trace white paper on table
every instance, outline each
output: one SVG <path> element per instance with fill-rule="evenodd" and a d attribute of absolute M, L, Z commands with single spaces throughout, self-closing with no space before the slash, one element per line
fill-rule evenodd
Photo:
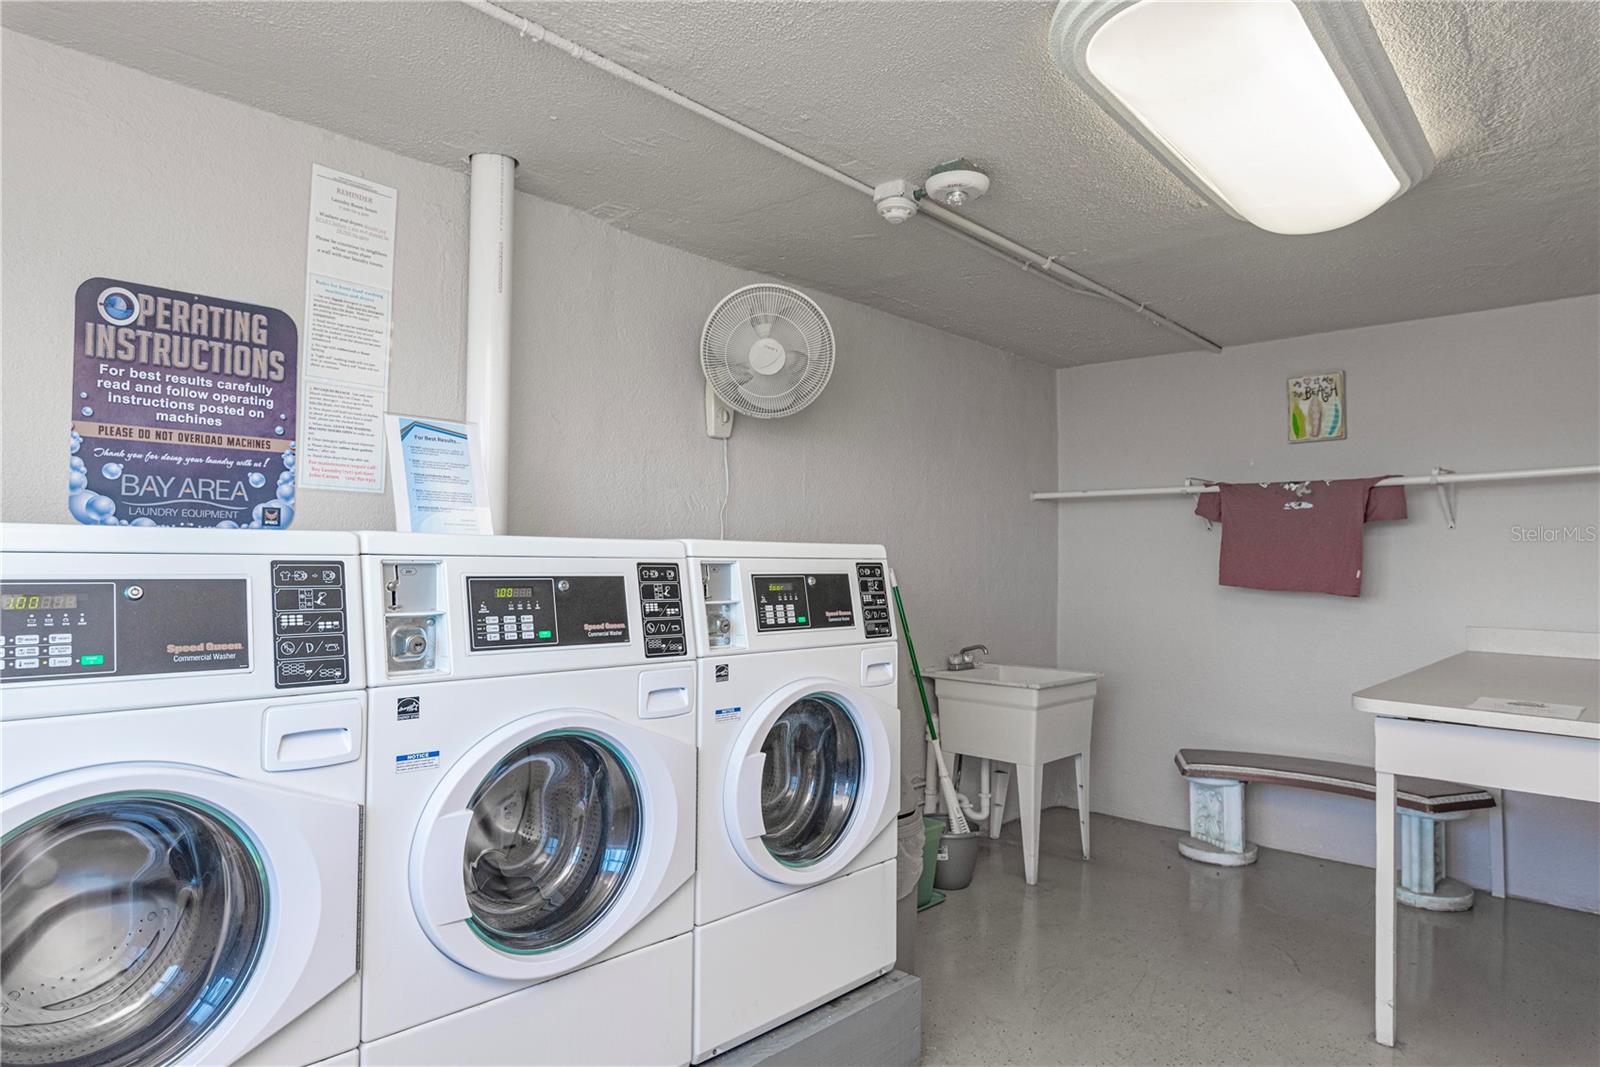
<path fill-rule="evenodd" d="M 1469 710 L 1478 710 L 1500 712 L 1572 720 L 1579 718 L 1586 709 L 1581 705 L 1552 704 L 1538 701 L 1510 698 L 1489 697 L 1480 697 L 1467 706 Z"/>
<path fill-rule="evenodd" d="M 384 475 L 383 418 L 385 391 L 325 380 L 310 379 L 305 382 L 300 429 L 299 485 L 307 487 L 353 491 L 382 492 Z"/>
<path fill-rule="evenodd" d="M 476 424 L 389 414 L 386 418 L 388 447 L 393 474 L 391 482 L 397 529 L 402 532 L 455 533 L 492 535 L 493 527 Z"/>

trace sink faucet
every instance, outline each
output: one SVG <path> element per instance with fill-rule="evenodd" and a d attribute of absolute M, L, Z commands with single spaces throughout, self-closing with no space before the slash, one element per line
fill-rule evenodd
<path fill-rule="evenodd" d="M 988 649 L 984 644 L 975 644 L 963 647 L 959 652 L 947 656 L 947 669 L 954 671 L 970 670 L 978 666 L 974 653 L 981 653 L 986 656 L 990 653 Z"/>

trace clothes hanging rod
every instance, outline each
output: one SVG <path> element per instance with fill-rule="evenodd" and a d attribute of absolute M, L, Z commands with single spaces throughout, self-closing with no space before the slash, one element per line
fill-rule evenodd
<path fill-rule="evenodd" d="M 1389 477 L 1375 483 L 1382 486 L 1441 486 L 1475 483 L 1579 477 L 1600 475 L 1600 465 L 1573 466 L 1464 473 L 1453 472 L 1440 468 L 1427 475 Z M 1135 488 L 1049 491 L 1032 493 L 1031 499 L 1035 501 L 1067 501 L 1095 499 L 1170 496 L 1189 496 L 1220 492 L 1216 486 L 1197 482 L 1185 485 Z"/>

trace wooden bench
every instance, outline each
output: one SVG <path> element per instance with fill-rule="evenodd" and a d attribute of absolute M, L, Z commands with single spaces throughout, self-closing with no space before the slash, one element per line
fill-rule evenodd
<path fill-rule="evenodd" d="M 1191 860 L 1225 866 L 1242 866 L 1256 862 L 1257 848 L 1245 840 L 1243 787 L 1246 782 L 1290 786 L 1375 800 L 1375 771 L 1367 766 L 1302 757 L 1222 750 L 1180 749 L 1174 761 L 1189 785 L 1190 835 L 1179 841 L 1179 852 Z M 1441 823 L 1461 819 L 1474 810 L 1493 809 L 1492 845 L 1496 896 L 1503 895 L 1503 854 L 1499 807 L 1494 792 L 1462 784 L 1398 775 L 1396 785 L 1402 870 L 1396 892 L 1399 902 L 1428 910 L 1459 911 L 1472 907 L 1473 891 L 1465 884 L 1446 876 L 1446 833 Z"/>

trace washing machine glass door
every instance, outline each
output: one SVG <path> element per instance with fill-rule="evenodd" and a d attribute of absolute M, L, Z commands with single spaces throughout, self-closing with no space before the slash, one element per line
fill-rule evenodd
<path fill-rule="evenodd" d="M 847 865 L 884 825 L 889 795 L 890 740 L 871 698 L 850 688 L 819 679 L 792 684 L 769 698 L 746 725 L 732 756 L 724 797 L 728 828 L 737 850 L 758 874 L 789 884 L 810 884 L 826 879 Z"/>
<path fill-rule="evenodd" d="M 435 946 L 457 963 L 479 973 L 501 978 L 532 980 L 558 975 L 593 960 L 690 878 L 693 872 L 695 747 L 592 710 L 570 709 L 536 713 L 512 722 L 482 739 L 446 770 L 422 811 L 412 844 L 409 869 L 412 904 L 421 927 Z"/>
<path fill-rule="evenodd" d="M 511 953 L 534 953 L 556 948 L 582 935 L 612 906 L 629 877 L 638 853 L 641 815 L 638 785 L 617 752 L 604 739 L 578 731 L 552 731 L 524 742 L 505 756 L 484 778 L 467 805 L 471 813 L 462 860 L 471 926 L 487 942 Z"/>
<path fill-rule="evenodd" d="M 0 936 L 3 941 L 3 1023 L 0 1027 L 0 1057 L 6 1064 L 159 1065 L 182 1056 L 223 1019 L 246 984 L 260 955 L 267 922 L 267 890 L 262 860 L 245 834 L 224 813 L 188 796 L 127 792 L 90 796 L 51 810 L 7 831 L 0 846 Z"/>
<path fill-rule="evenodd" d="M 766 733 L 761 746 L 764 761 L 761 786 L 762 841 L 770 854 L 780 862 L 793 867 L 809 866 L 824 857 L 839 843 L 857 806 L 863 770 L 863 740 L 848 711 L 835 696 L 815 692 L 796 699 L 781 712 Z"/>

